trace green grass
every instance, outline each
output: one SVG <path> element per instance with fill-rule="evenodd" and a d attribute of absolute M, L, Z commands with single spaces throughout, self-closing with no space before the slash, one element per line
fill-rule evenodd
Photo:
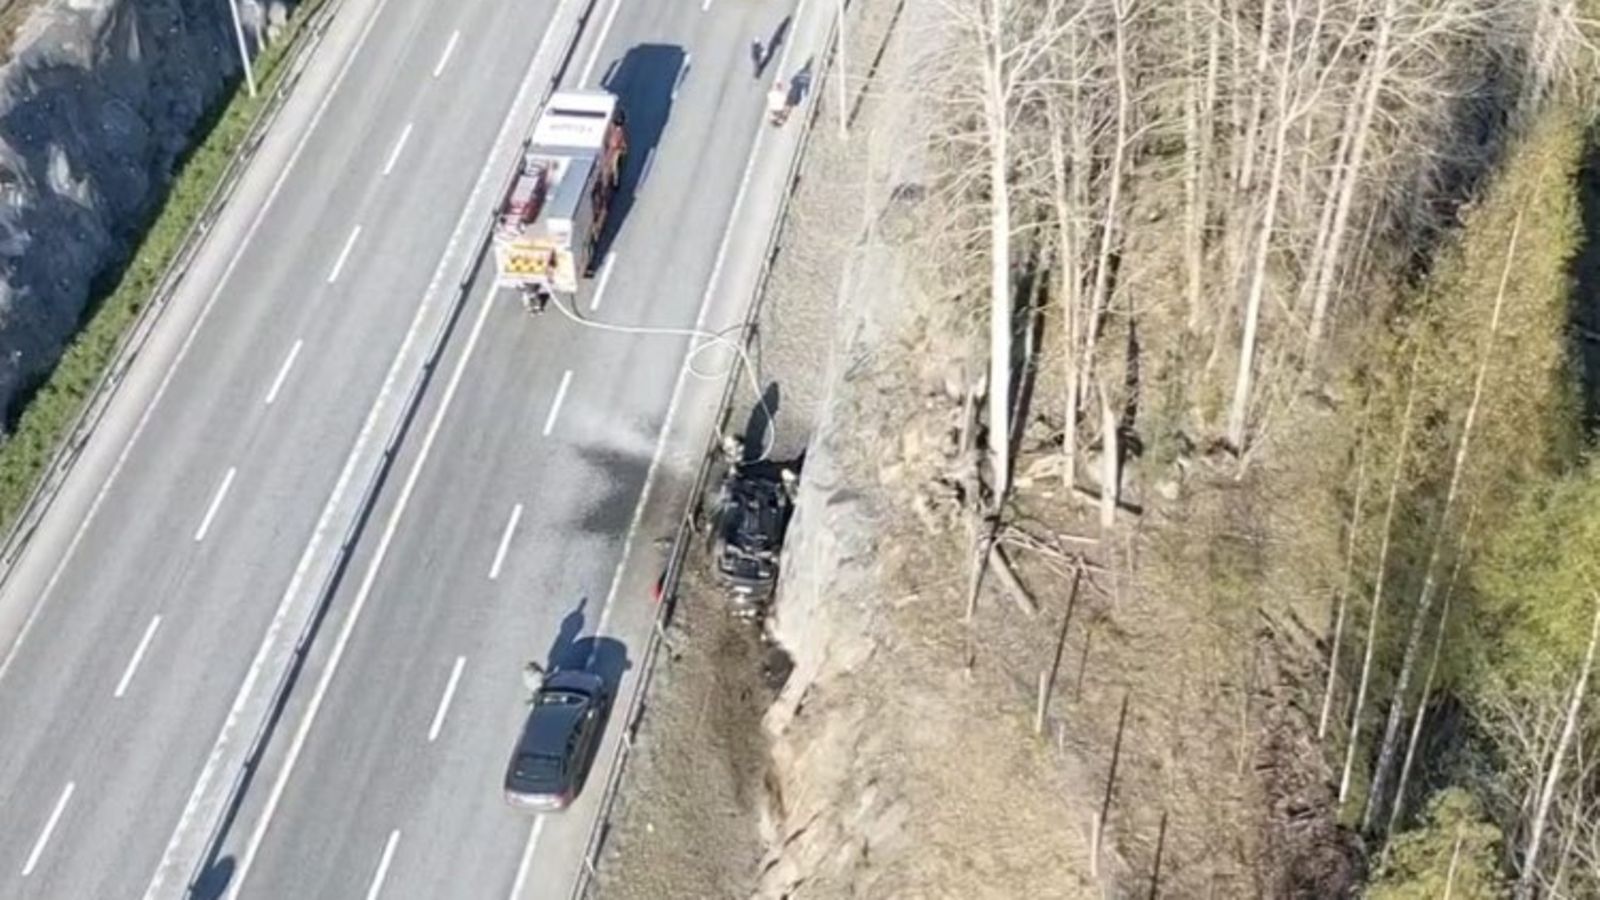
<path fill-rule="evenodd" d="M 146 305 L 207 204 L 284 73 L 285 64 L 307 21 L 326 0 L 304 0 L 293 16 L 284 35 L 255 60 L 259 95 L 251 99 L 241 81 L 214 119 L 211 128 L 182 163 L 165 200 L 110 292 L 90 299 L 93 312 L 46 379 L 27 402 L 17 420 L 14 432 L 0 443 L 0 532 L 9 530 L 117 352 L 125 334 Z"/>

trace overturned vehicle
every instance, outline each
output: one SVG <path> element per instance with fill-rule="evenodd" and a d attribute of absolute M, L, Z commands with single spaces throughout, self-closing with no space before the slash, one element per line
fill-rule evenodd
<path fill-rule="evenodd" d="M 792 513 L 799 472 L 798 462 L 784 464 L 761 460 L 731 463 L 726 470 L 713 507 L 711 554 L 716 577 L 730 589 L 734 614 L 747 618 L 761 617 L 778 578 L 780 552 Z"/>

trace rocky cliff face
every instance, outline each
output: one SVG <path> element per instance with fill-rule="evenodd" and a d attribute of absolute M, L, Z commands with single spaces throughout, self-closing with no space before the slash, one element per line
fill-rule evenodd
<path fill-rule="evenodd" d="M 0 408 L 12 408 L 22 390 L 47 372 L 77 328 L 96 278 L 125 257 L 168 186 L 176 161 L 191 142 L 200 120 L 223 98 L 239 67 L 227 0 L 45 0 L 19 29 L 8 60 L 0 69 Z M 242 0 L 242 11 L 254 35 L 267 21 L 281 19 L 282 7 L 264 9 L 265 0 Z"/>

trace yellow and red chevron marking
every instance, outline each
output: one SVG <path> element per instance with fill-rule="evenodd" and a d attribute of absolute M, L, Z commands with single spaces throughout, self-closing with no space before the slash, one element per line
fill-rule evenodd
<path fill-rule="evenodd" d="M 547 257 L 541 253 L 536 254 L 524 253 L 510 256 L 504 260 L 502 267 L 503 273 L 517 275 L 534 275 L 542 273 L 547 269 Z"/>

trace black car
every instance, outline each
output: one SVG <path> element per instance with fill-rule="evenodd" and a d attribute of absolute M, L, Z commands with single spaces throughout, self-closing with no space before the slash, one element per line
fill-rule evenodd
<path fill-rule="evenodd" d="M 504 783 L 506 801 L 512 806 L 528 810 L 557 811 L 566 808 L 577 795 L 596 754 L 609 700 L 602 678 L 586 671 L 557 671 L 550 673 L 536 696 L 507 770 Z"/>
<path fill-rule="evenodd" d="M 762 461 L 737 464 L 729 468 L 721 487 L 715 509 L 714 561 L 717 575 L 738 594 L 754 597 L 764 596 L 776 581 L 780 553 L 792 510 L 793 469 L 771 462 Z"/>

